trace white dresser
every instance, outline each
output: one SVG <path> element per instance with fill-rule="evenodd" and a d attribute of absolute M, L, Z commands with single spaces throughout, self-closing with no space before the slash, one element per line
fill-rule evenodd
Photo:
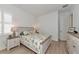
<path fill-rule="evenodd" d="M 19 46 L 20 46 L 20 38 L 19 37 L 15 37 L 17 38 L 7 39 L 7 50 L 8 50 L 14 47 Z"/>
<path fill-rule="evenodd" d="M 71 54 L 79 54 L 79 34 L 69 33 L 68 34 L 67 44 L 68 52 Z"/>

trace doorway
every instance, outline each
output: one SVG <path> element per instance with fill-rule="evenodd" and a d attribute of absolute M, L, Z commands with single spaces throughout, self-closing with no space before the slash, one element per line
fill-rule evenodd
<path fill-rule="evenodd" d="M 61 41 L 66 41 L 67 37 L 68 28 L 72 26 L 71 23 L 72 25 L 71 21 L 72 21 L 71 17 L 71 13 L 68 11 L 64 11 L 66 12 L 59 12 L 59 16 L 58 19 L 59 17 L 58 26 L 58 40 Z"/>

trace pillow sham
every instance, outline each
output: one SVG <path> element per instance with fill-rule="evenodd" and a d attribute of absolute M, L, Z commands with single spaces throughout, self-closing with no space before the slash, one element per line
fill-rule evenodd
<path fill-rule="evenodd" d="M 16 36 L 20 36 L 20 32 L 16 32 Z"/>
<path fill-rule="evenodd" d="M 31 32 L 27 31 L 22 32 L 25 34 L 23 35 L 26 35 L 31 34 L 29 33 Z"/>

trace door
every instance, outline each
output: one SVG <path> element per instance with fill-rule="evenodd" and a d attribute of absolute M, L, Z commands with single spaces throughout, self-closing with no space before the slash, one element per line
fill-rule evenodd
<path fill-rule="evenodd" d="M 65 40 L 67 39 L 67 35 L 68 29 L 70 26 L 70 13 L 68 12 L 61 12 L 59 15 L 59 19 L 60 17 L 59 22 L 60 22 L 59 25 L 60 29 L 59 27 L 59 39 L 64 41 Z"/>

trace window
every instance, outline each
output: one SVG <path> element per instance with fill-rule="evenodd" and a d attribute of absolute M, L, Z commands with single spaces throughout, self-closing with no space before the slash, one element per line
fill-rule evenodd
<path fill-rule="evenodd" d="M 10 33 L 11 31 L 11 24 L 4 24 L 4 33 Z"/>
<path fill-rule="evenodd" d="M 0 11 L 0 34 L 3 34 L 11 32 L 12 19 L 12 15 L 11 15 L 7 13 L 3 12 L 1 13 Z"/>
<path fill-rule="evenodd" d="M 4 24 L 3 22 L 4 26 L 4 33 L 9 33 L 11 30 L 12 18 L 12 16 L 10 14 L 4 13 Z"/>

